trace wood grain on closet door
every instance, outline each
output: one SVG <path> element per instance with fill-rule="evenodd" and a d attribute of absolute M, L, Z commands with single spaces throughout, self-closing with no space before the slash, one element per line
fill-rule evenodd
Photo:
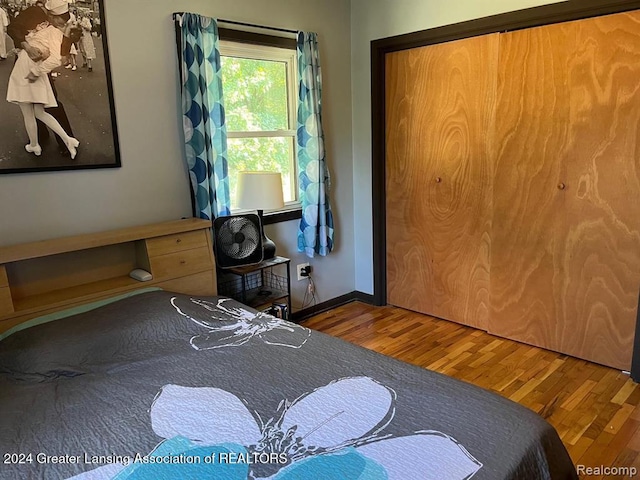
<path fill-rule="evenodd" d="M 387 299 L 390 304 L 485 329 L 488 313 L 489 259 L 491 218 L 492 138 L 498 47 L 498 35 L 494 34 L 392 53 L 386 56 L 386 233 L 387 255 Z"/>
<path fill-rule="evenodd" d="M 512 339 L 554 350 L 559 350 L 557 323 L 565 321 L 562 300 L 558 295 L 564 281 L 563 261 L 566 251 L 564 210 L 565 206 L 566 159 L 571 141 L 569 88 L 566 81 L 567 59 L 575 42 L 575 34 L 572 28 L 562 24 L 507 33 L 500 36 L 500 46 L 495 139 L 496 150 L 493 203 L 491 266 L 491 283 L 489 332 Z"/>
<path fill-rule="evenodd" d="M 567 168 L 565 237 L 566 249 L 563 264 L 566 277 L 558 293 L 563 303 L 563 317 L 557 328 L 561 351 L 600 363 L 627 370 L 631 364 L 638 294 L 640 287 L 640 12 L 631 12 L 573 22 L 576 29 L 576 49 L 570 65 L 568 83 L 571 88 L 571 132 Z"/>

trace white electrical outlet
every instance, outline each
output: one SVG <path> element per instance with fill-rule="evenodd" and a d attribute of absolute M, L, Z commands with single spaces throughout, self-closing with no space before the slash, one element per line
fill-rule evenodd
<path fill-rule="evenodd" d="M 303 276 L 302 273 L 302 269 L 305 267 L 309 267 L 309 263 L 302 263 L 304 264 L 299 264 L 296 266 L 297 272 L 297 280 L 299 281 L 304 280 L 308 278 L 308 276 Z"/>

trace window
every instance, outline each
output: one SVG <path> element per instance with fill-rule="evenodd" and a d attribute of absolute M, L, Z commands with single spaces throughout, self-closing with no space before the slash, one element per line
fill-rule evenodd
<path fill-rule="evenodd" d="M 296 108 L 297 70 L 295 49 L 236 42 L 222 39 L 220 43 L 222 77 L 228 139 L 227 152 L 232 210 L 236 209 L 237 172 L 242 171 L 279 171 L 282 175 L 284 200 L 288 209 L 298 205 L 297 200 L 296 123 Z"/>

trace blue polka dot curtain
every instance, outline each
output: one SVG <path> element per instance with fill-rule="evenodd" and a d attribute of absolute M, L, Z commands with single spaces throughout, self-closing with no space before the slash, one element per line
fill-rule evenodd
<path fill-rule="evenodd" d="M 297 49 L 299 80 L 299 90 L 297 120 L 297 149 L 299 173 L 299 194 L 302 207 L 302 214 L 298 234 L 298 251 L 305 252 L 307 256 L 312 257 L 316 254 L 324 256 L 333 250 L 334 224 L 329 200 L 330 176 L 326 162 L 322 124 L 322 110 L 321 105 L 322 83 L 317 38 L 316 33 L 299 32 L 297 40 Z"/>
<path fill-rule="evenodd" d="M 191 13 L 175 14 L 180 64 L 182 103 L 182 114 L 185 154 L 190 176 L 194 207 L 194 216 L 209 219 L 230 214 L 230 201 L 227 159 L 227 136 L 225 123 L 218 30 L 217 24 L 214 19 Z"/>

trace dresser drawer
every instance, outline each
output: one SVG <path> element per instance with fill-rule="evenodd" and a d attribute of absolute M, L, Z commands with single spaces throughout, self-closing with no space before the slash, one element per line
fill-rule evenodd
<path fill-rule="evenodd" d="M 211 259 L 211 254 L 208 247 L 187 250 L 149 258 L 150 262 L 151 272 L 155 280 L 175 278 L 181 277 L 190 274 L 212 269 L 213 267 Z"/>
<path fill-rule="evenodd" d="M 154 284 L 154 286 L 159 287 L 165 290 L 178 293 L 182 293 L 190 295 L 212 296 L 216 294 L 217 284 L 216 286 L 215 276 L 211 270 L 194 274 Z"/>
<path fill-rule="evenodd" d="M 146 242 L 148 255 L 152 257 L 169 254 L 174 252 L 188 250 L 200 247 L 205 247 L 208 245 L 206 236 L 209 231 L 203 230 L 182 233 L 147 239 Z"/>
<path fill-rule="evenodd" d="M 0 287 L 0 317 L 14 312 L 14 311 L 10 289 L 7 285 L 7 287 Z"/>

